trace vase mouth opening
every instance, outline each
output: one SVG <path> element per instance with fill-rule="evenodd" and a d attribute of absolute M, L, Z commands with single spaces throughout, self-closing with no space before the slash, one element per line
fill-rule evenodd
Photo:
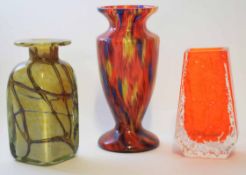
<path fill-rule="evenodd" d="M 210 47 L 206 48 L 190 48 L 186 50 L 186 53 L 193 52 L 228 52 L 229 49 L 226 47 Z"/>
<path fill-rule="evenodd" d="M 134 10 L 157 10 L 158 7 L 153 5 L 111 5 L 107 6 L 103 6 L 99 7 L 98 8 L 99 11 L 110 10 L 131 10 L 129 11 Z"/>
<path fill-rule="evenodd" d="M 15 42 L 15 45 L 19 46 L 28 47 L 43 47 L 45 46 L 50 47 L 55 46 L 53 47 L 64 46 L 71 44 L 71 41 L 66 39 L 53 39 L 45 38 L 41 38 L 39 39 L 31 39 L 23 40 L 19 40 Z"/>

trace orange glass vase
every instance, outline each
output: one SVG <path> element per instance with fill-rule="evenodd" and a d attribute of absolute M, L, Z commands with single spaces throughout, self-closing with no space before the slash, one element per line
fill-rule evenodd
<path fill-rule="evenodd" d="M 230 65 L 228 55 L 228 50 L 224 48 L 202 48 L 198 49 L 190 49 L 185 52 L 183 66 L 182 77 L 176 127 L 176 139 L 184 155 L 190 157 L 217 158 L 227 158 L 237 140 L 237 130 L 236 117 L 233 93 L 230 70 Z"/>

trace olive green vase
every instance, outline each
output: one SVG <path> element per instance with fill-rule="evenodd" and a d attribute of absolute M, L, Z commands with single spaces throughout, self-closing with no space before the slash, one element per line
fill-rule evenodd
<path fill-rule="evenodd" d="M 38 165 L 50 165 L 62 162 L 73 157 L 77 151 L 79 139 L 78 124 L 78 102 L 76 82 L 72 67 L 67 63 L 60 60 L 58 56 L 58 46 L 69 45 L 71 41 L 63 40 L 33 39 L 35 40 L 19 41 L 15 45 L 29 47 L 29 60 L 18 65 L 12 72 L 9 78 L 7 90 L 8 121 L 10 146 L 11 152 L 15 159 L 22 162 Z"/>

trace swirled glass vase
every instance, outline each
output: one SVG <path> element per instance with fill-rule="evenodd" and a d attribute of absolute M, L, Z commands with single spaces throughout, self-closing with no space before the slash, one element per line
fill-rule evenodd
<path fill-rule="evenodd" d="M 15 45 L 29 47 L 29 60 L 16 66 L 10 75 L 7 89 L 8 117 L 9 135 L 11 152 L 14 158 L 19 161 L 37 165 L 50 165 L 58 163 L 74 157 L 78 147 L 78 102 L 76 82 L 72 67 L 67 63 L 60 60 L 58 56 L 58 46 L 70 45 L 70 41 L 66 40 L 33 39 L 35 40 L 17 41 Z"/>
<path fill-rule="evenodd" d="M 107 17 L 110 23 L 110 26 L 107 32 L 98 37 L 97 42 L 99 69 L 105 95 L 114 117 L 116 124 L 114 129 L 104 134 L 99 141 L 99 145 L 106 150 L 116 152 L 124 152 L 128 153 L 133 152 L 140 152 L 150 150 L 156 148 L 159 143 L 158 138 L 153 134 L 143 128 L 141 123 L 145 112 L 149 103 L 154 85 L 158 58 L 159 46 L 159 37 L 156 35 L 148 31 L 146 27 L 146 21 L 149 16 L 157 10 L 157 7 L 140 5 L 127 5 L 125 6 L 108 6 L 100 7 L 99 11 Z"/>

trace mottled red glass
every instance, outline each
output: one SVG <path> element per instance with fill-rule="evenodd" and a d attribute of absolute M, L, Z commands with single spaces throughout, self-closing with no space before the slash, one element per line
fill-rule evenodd
<path fill-rule="evenodd" d="M 156 136 L 143 128 L 141 122 L 151 97 L 155 79 L 158 55 L 159 39 L 155 34 L 149 32 L 146 28 L 146 19 L 158 8 L 151 6 L 144 6 L 108 6 L 99 8 L 99 11 L 107 17 L 110 23 L 110 26 L 107 32 L 98 37 L 97 42 L 99 68 L 104 91 L 109 105 L 114 116 L 116 124 L 115 128 L 102 136 L 99 141 L 99 145 L 104 149 L 116 152 L 137 152 L 146 151 L 157 147 L 159 142 Z"/>
<path fill-rule="evenodd" d="M 215 157 L 222 158 L 228 157 L 233 145 L 235 144 L 237 137 L 237 132 L 236 117 L 234 103 L 233 91 L 231 83 L 230 67 L 227 48 L 204 48 L 202 49 L 190 49 L 185 53 L 180 96 L 178 115 L 177 122 L 176 137 L 185 155 L 195 157 L 207 157 L 211 158 Z"/>

